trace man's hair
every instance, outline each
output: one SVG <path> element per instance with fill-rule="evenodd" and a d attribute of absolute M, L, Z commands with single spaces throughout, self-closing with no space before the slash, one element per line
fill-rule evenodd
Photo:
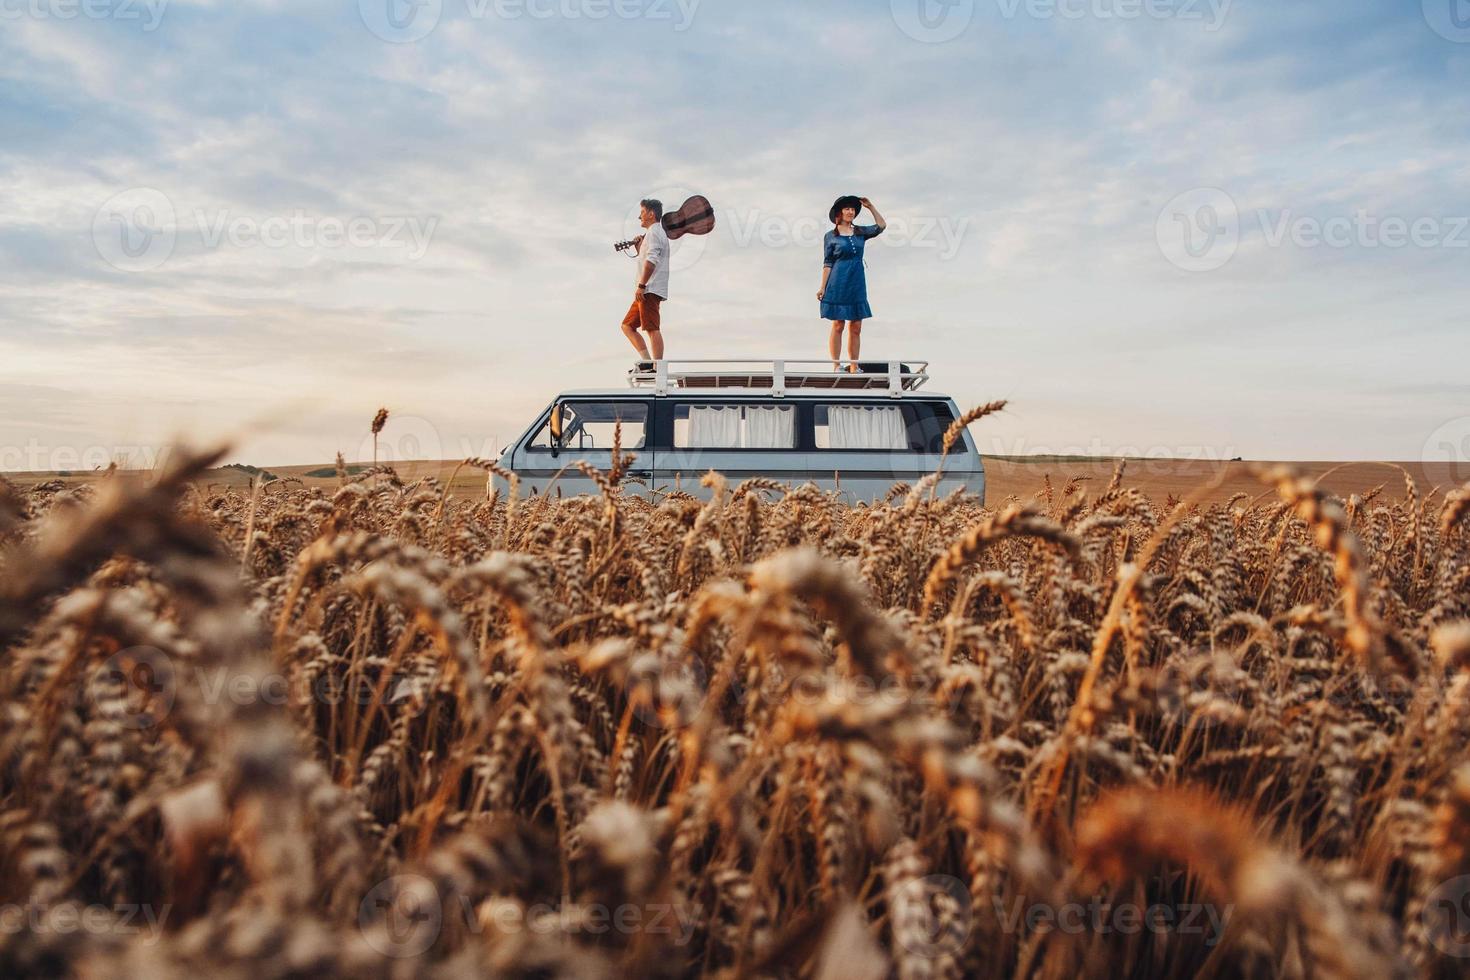
<path fill-rule="evenodd" d="M 661 220 L 663 216 L 663 206 L 662 202 L 656 199 L 645 199 L 640 201 L 640 205 L 647 208 L 654 216 L 656 220 Z"/>

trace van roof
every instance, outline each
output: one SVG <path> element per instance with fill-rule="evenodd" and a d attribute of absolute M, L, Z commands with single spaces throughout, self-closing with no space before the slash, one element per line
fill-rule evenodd
<path fill-rule="evenodd" d="M 693 359 L 666 359 L 636 363 L 626 377 L 631 388 L 651 389 L 658 396 L 692 390 L 747 391 L 782 396 L 798 391 L 820 391 L 829 395 L 866 394 L 880 392 L 894 398 L 921 388 L 929 381 L 927 360 L 909 359 L 839 361 L 784 357 L 756 358 Z"/>
<path fill-rule="evenodd" d="M 570 397 L 601 397 L 622 399 L 668 397 L 714 399 L 738 397 L 743 398 L 766 398 L 774 400 L 801 399 L 817 399 L 821 400 L 892 399 L 923 401 L 950 401 L 949 396 L 935 391 L 905 391 L 895 395 L 884 389 L 788 389 L 779 395 L 769 388 L 675 388 L 660 396 L 654 389 L 621 387 L 617 388 L 594 388 L 565 390 L 557 395 L 558 400 Z"/>

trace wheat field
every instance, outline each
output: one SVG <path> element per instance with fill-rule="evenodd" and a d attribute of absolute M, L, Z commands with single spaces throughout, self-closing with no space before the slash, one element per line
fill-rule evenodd
<path fill-rule="evenodd" d="M 656 505 L 621 492 L 627 457 L 598 479 L 599 497 L 562 500 L 487 492 L 463 499 L 434 477 L 407 483 L 385 467 L 314 488 L 289 479 L 243 489 L 199 490 L 196 480 L 222 453 L 179 454 L 146 481 L 109 474 L 86 486 L 0 484 L 0 973 L 9 977 L 816 977 L 1463 977 L 1470 957 L 1470 486 L 1336 497 L 1284 469 L 1259 473 L 1261 498 L 1149 500 L 1120 469 L 1110 484 L 1060 478 L 1029 499 L 936 498 L 928 480 L 855 508 L 814 491 L 708 476 L 709 502 L 674 493 Z"/>

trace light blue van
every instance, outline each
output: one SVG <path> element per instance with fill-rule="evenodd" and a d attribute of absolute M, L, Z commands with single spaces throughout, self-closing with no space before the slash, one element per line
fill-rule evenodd
<path fill-rule="evenodd" d="M 699 480 L 712 469 L 724 475 L 732 486 L 753 476 L 772 479 L 795 487 L 811 482 L 852 502 L 880 499 L 898 482 L 913 484 L 940 467 L 943 433 L 960 414 L 952 398 L 919 390 L 928 379 L 926 361 L 860 362 L 860 373 L 834 373 L 830 361 L 660 361 L 633 368 L 626 388 L 571 391 L 561 394 L 502 455 L 499 466 L 518 475 L 521 494 L 597 494 L 597 485 L 574 466 L 579 460 L 605 471 L 610 467 L 615 427 L 621 424 L 622 451 L 636 453 L 624 492 L 658 500 L 674 489 L 707 498 Z M 944 460 L 940 495 L 962 488 L 984 500 L 984 465 L 967 431 Z"/>

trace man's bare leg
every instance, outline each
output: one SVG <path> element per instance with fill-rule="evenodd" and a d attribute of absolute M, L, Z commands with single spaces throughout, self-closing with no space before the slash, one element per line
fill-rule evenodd
<path fill-rule="evenodd" d="M 849 367 L 849 371 L 855 373 L 859 370 L 858 363 L 860 351 L 862 320 L 849 321 L 848 351 L 849 359 L 852 363 Z"/>
<path fill-rule="evenodd" d="M 651 359 L 648 349 L 639 333 L 637 328 L 625 322 L 622 326 L 623 332 L 639 355 L 641 359 L 646 361 Z M 661 341 L 659 343 L 661 349 Z"/>
<path fill-rule="evenodd" d="M 663 358 L 664 350 L 664 343 L 660 329 L 653 329 L 648 331 L 653 360 L 659 360 Z"/>
<path fill-rule="evenodd" d="M 839 364 L 844 326 L 844 321 L 832 320 L 829 338 L 829 352 L 833 365 L 834 372 L 840 370 Z"/>

